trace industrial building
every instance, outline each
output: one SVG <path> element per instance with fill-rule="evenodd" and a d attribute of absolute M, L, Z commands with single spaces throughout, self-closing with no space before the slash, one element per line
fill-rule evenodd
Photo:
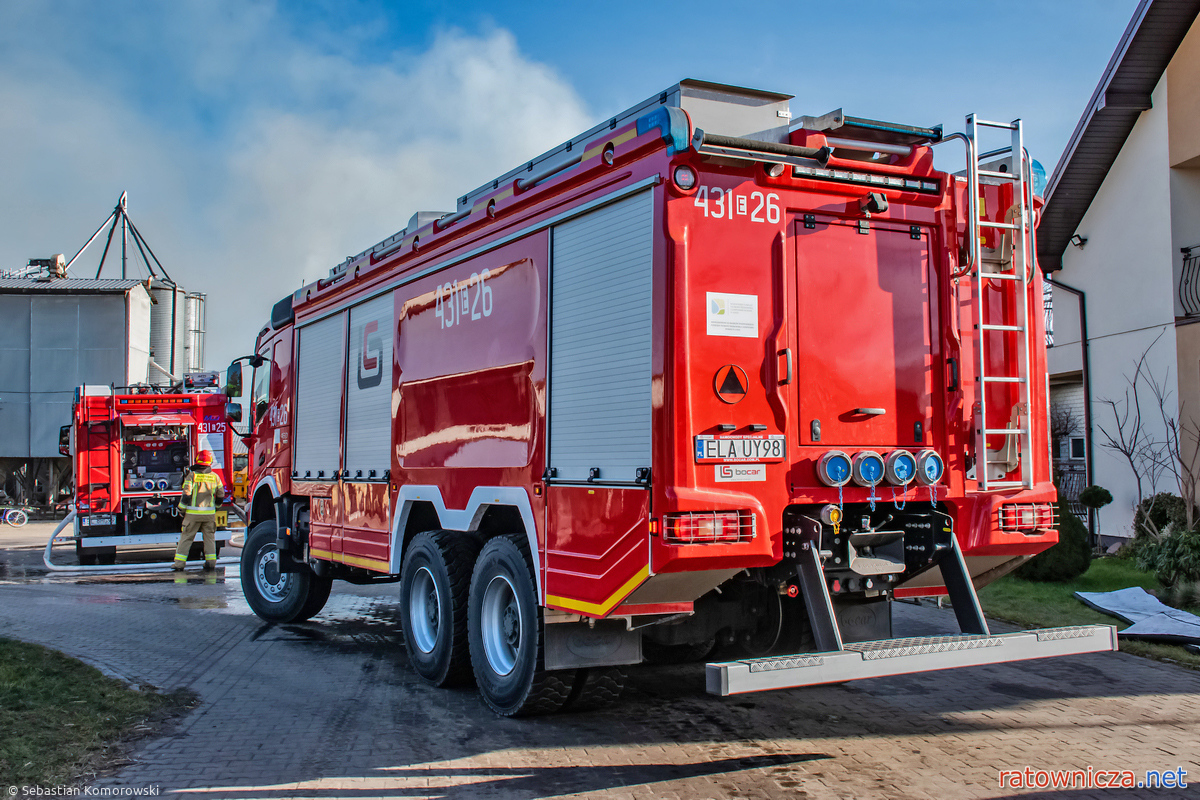
<path fill-rule="evenodd" d="M 204 369 L 204 294 L 189 293 L 172 282 L 159 279 L 84 279 L 64 277 L 60 256 L 46 261 L 41 272 L 0 278 L 0 396 L 0 489 L 13 501 L 32 504 L 52 504 L 70 490 L 70 462 L 59 453 L 59 427 L 70 424 L 74 391 L 80 384 L 171 386 L 189 372 Z"/>

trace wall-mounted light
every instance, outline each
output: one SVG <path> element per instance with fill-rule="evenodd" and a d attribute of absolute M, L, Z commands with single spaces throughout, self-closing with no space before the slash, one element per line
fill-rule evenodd
<path fill-rule="evenodd" d="M 1078 234 L 1075 234 L 1070 238 L 1069 243 L 1079 248 L 1083 248 L 1086 244 L 1088 240 L 1086 237 L 1083 237 Z"/>

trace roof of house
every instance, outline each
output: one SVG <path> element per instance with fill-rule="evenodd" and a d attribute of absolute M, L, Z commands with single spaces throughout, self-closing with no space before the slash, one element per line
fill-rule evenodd
<path fill-rule="evenodd" d="M 144 285 L 145 281 L 134 279 L 88 279 L 62 278 L 50 280 L 40 280 L 29 277 L 17 278 L 5 277 L 0 279 L 0 294 L 45 294 L 58 293 L 79 294 L 124 293 L 137 286 Z"/>
<path fill-rule="evenodd" d="M 1038 229 L 1038 259 L 1044 271 L 1061 270 L 1063 253 L 1140 115 L 1151 107 L 1151 95 L 1200 10 L 1200 0 L 1141 0 L 1100 79 L 1049 181 L 1045 195 L 1046 202 Z"/>

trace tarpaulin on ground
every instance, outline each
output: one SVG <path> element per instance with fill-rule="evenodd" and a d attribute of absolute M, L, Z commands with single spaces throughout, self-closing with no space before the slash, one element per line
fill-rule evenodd
<path fill-rule="evenodd" d="M 1119 636 L 1177 643 L 1194 646 L 1200 645 L 1200 617 L 1166 605 L 1140 587 L 1133 587 L 1111 592 L 1074 592 L 1075 596 L 1089 606 L 1131 624 L 1129 628 L 1119 631 Z"/>

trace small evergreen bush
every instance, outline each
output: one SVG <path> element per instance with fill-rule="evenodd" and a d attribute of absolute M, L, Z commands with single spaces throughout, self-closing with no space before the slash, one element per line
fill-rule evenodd
<path fill-rule="evenodd" d="M 1047 582 L 1069 582 L 1088 570 L 1091 562 L 1091 550 L 1087 527 L 1069 510 L 1066 499 L 1061 496 L 1056 506 L 1059 526 L 1059 542 L 1036 556 L 1015 571 L 1016 576 L 1027 580 Z"/>
<path fill-rule="evenodd" d="M 1147 541 L 1138 548 L 1137 564 L 1140 569 L 1153 572 L 1160 583 L 1169 588 L 1190 584 L 1200 581 L 1200 532 L 1193 530 L 1176 530 L 1170 527 L 1160 539 Z"/>
<path fill-rule="evenodd" d="M 1166 492 L 1162 492 L 1145 499 L 1139 504 L 1134 517 L 1134 537 L 1153 536 L 1155 532 L 1162 533 L 1169 526 L 1178 531 L 1186 529 L 1186 504 L 1179 496 Z M 1193 520 L 1200 519 L 1200 515 L 1193 513 Z"/>
<path fill-rule="evenodd" d="M 1110 492 L 1102 487 L 1093 484 L 1082 490 L 1079 495 L 1079 502 L 1086 507 L 1093 509 L 1099 509 L 1111 503 L 1113 498 Z"/>

